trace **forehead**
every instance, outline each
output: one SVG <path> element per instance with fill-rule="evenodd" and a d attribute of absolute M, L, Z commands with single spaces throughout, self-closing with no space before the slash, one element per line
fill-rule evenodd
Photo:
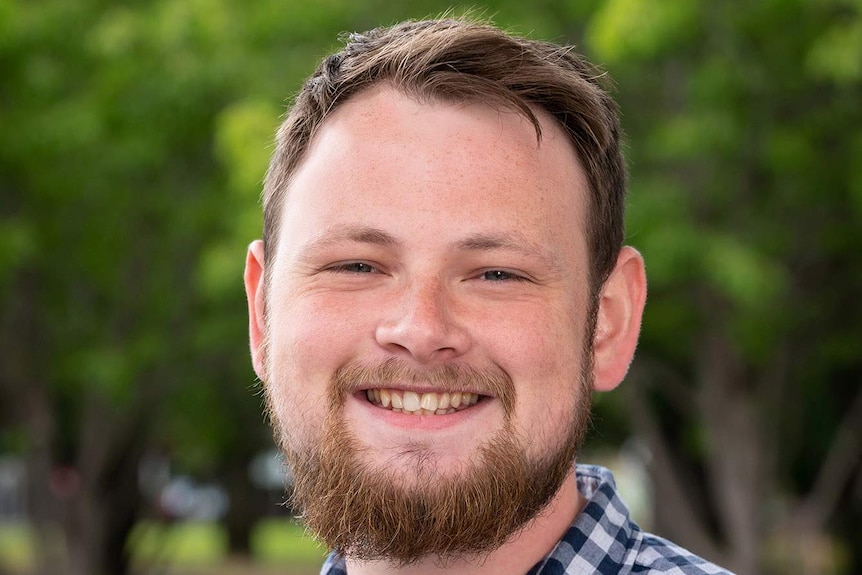
<path fill-rule="evenodd" d="M 441 231 L 462 224 L 464 234 L 487 231 L 479 228 L 501 226 L 518 235 L 551 235 L 542 240 L 554 242 L 553 232 L 582 237 L 587 181 L 575 151 L 562 129 L 546 113 L 536 111 L 544 132 L 539 142 L 533 124 L 518 112 L 472 103 L 420 102 L 388 86 L 378 86 L 353 97 L 331 114 L 319 129 L 292 180 L 285 203 L 282 234 L 293 234 L 303 229 L 310 233 L 330 225 L 380 224 L 361 220 L 383 216 L 395 234 L 414 232 L 437 226 Z"/>

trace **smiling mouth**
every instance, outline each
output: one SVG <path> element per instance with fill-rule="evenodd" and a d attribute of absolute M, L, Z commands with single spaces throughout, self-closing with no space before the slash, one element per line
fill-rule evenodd
<path fill-rule="evenodd" d="M 466 392 L 448 392 L 438 393 L 434 392 L 422 393 L 392 389 L 375 388 L 364 391 L 368 401 L 377 406 L 394 412 L 418 415 L 448 415 L 475 405 L 483 397 L 476 393 Z"/>

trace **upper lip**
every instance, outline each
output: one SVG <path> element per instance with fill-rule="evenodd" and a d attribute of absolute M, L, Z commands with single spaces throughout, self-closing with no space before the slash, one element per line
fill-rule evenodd
<path fill-rule="evenodd" d="M 363 393 L 370 389 L 382 389 L 393 390 L 403 392 L 413 392 L 418 394 L 431 393 L 473 393 L 485 397 L 493 397 L 489 392 L 477 390 L 470 388 L 436 388 L 428 386 L 422 386 L 405 384 L 389 385 L 384 384 L 380 385 L 371 385 L 358 390 Z"/>

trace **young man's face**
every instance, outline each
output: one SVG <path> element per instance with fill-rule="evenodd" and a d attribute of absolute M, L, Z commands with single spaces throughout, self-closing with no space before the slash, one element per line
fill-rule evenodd
<path fill-rule="evenodd" d="M 291 183 L 285 203 L 276 253 L 263 254 L 260 244 L 253 245 L 249 258 L 250 298 L 253 302 L 252 339 L 256 367 L 265 384 L 276 431 L 291 459 L 317 461 L 314 474 L 326 474 L 326 458 L 349 458 L 351 474 L 373 474 L 377 490 L 406 493 L 435 491 L 427 486 L 450 484 L 458 491 L 506 474 L 496 469 L 483 474 L 481 467 L 517 459 L 517 473 L 547 474 L 552 467 L 567 469 L 587 416 L 590 387 L 589 271 L 584 229 L 589 185 L 570 142 L 556 124 L 542 114 L 543 138 L 538 146 L 534 127 L 520 115 L 473 104 L 420 103 L 389 88 L 375 88 L 352 98 L 325 121 Z M 264 264 L 268 270 L 265 323 L 260 279 Z M 562 476 L 549 488 L 556 491 Z"/>

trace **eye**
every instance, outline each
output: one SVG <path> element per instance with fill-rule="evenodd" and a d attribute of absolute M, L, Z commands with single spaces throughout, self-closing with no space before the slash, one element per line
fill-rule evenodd
<path fill-rule="evenodd" d="M 505 281 L 524 281 L 525 278 L 514 273 L 502 270 L 489 270 L 481 273 L 481 278 L 485 280 L 498 282 Z"/>
<path fill-rule="evenodd" d="M 338 264 L 328 268 L 332 271 L 354 273 L 379 273 L 378 269 L 371 265 L 363 262 L 346 262 L 348 263 Z"/>

